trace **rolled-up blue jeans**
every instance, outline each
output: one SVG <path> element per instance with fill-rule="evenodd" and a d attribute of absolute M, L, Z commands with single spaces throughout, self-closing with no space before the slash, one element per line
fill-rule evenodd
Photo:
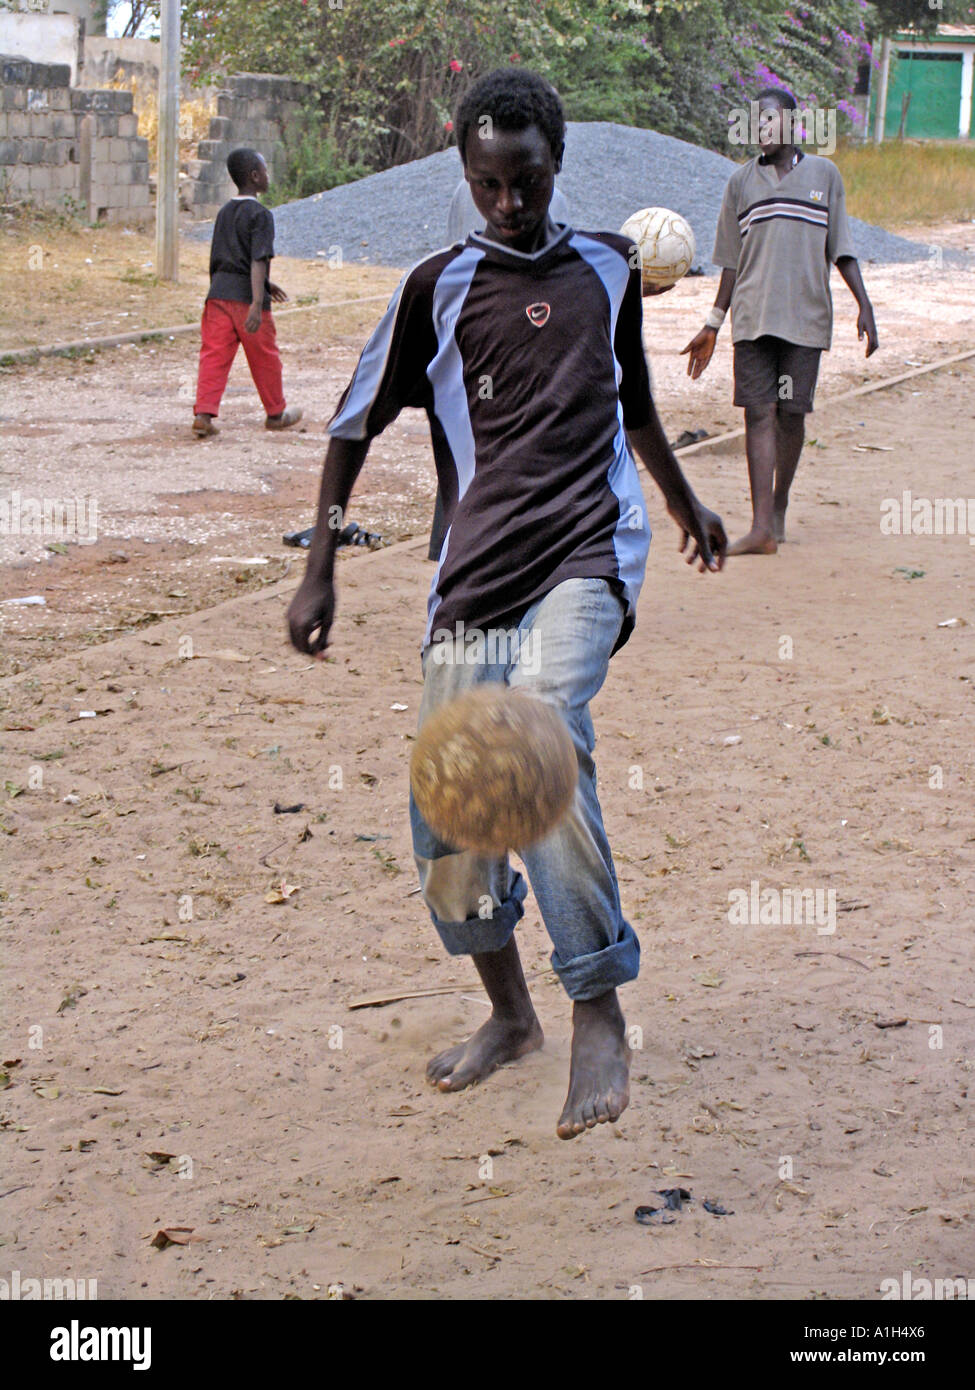
<path fill-rule="evenodd" d="M 514 628 L 437 634 L 422 656 L 424 687 L 419 719 L 420 726 L 434 710 L 482 681 L 503 682 L 552 704 L 565 720 L 576 749 L 579 782 L 570 812 L 552 833 L 520 853 L 553 946 L 551 963 L 572 1000 L 592 999 L 638 976 L 639 942 L 622 914 L 617 879 L 597 797 L 593 751 L 595 738 L 588 704 L 603 684 L 624 616 L 623 603 L 605 579 L 579 578 L 562 582 L 526 611 Z M 451 955 L 478 954 L 504 949 L 524 911 L 525 881 L 507 859 L 456 850 L 439 839 L 422 818 L 411 794 L 410 807 L 414 854 L 424 898 L 442 942 Z"/>

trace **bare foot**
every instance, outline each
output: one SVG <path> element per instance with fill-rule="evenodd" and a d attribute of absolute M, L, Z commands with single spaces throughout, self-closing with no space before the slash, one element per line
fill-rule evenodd
<path fill-rule="evenodd" d="M 574 1002 L 572 1051 L 569 1086 L 565 1105 L 557 1125 L 557 1133 L 561 1139 L 570 1139 L 600 1123 L 615 1122 L 626 1107 L 629 1099 L 629 1058 L 625 1035 L 625 1023 L 614 989 L 595 999 Z"/>
<path fill-rule="evenodd" d="M 435 1056 L 427 1065 L 426 1076 L 443 1092 L 459 1091 L 478 1082 L 503 1065 L 543 1046 L 543 1032 L 533 1010 L 528 1018 L 506 1020 L 492 1015 L 470 1039 Z"/>
<path fill-rule="evenodd" d="M 743 537 L 731 544 L 726 552 L 728 556 L 751 554 L 775 554 L 777 549 L 777 542 L 775 537 L 772 533 L 752 530 Z"/>

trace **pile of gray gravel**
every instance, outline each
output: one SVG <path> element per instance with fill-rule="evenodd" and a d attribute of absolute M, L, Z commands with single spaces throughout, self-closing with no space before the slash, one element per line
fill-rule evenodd
<path fill-rule="evenodd" d="M 670 136 L 606 122 L 569 123 L 564 168 L 557 181 L 569 202 L 572 225 L 585 230 L 617 230 L 632 212 L 646 206 L 664 206 L 683 214 L 694 230 L 698 249 L 697 268 L 711 275 L 718 272 L 709 260 L 724 188 L 736 165 L 724 156 Z M 451 196 L 462 174 L 458 151 L 450 149 L 274 209 L 277 255 L 309 259 L 332 254 L 340 246 L 342 261 L 408 267 L 446 243 L 446 219 Z M 861 262 L 905 262 L 929 259 L 928 247 L 851 218 L 854 241 Z M 192 234 L 207 237 L 208 229 L 203 225 Z"/>

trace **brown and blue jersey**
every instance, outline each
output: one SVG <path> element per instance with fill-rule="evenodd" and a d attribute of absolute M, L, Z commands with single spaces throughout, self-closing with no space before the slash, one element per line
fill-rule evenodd
<path fill-rule="evenodd" d="M 618 234 L 579 232 L 564 226 L 546 246 L 531 254 L 514 251 L 473 232 L 464 243 L 433 254 L 406 274 L 365 348 L 328 429 L 334 437 L 363 441 L 380 433 L 405 406 L 426 410 L 448 526 L 430 590 L 424 648 L 437 631 L 508 624 L 563 580 L 599 576 L 614 585 L 627 611 L 618 647 L 631 633 L 650 540 L 642 489 L 625 431 L 648 424 L 652 411 L 649 375 L 643 349 L 641 276 L 630 264 L 631 242 Z"/>

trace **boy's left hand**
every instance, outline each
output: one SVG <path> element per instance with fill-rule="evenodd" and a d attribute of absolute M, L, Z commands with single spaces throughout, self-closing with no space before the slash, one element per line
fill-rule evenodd
<path fill-rule="evenodd" d="M 699 572 L 717 572 L 723 568 L 728 541 L 721 517 L 694 499 L 685 510 L 684 504 L 675 503 L 668 506 L 669 513 L 683 533 L 679 547 L 680 553 L 690 552 L 685 555 L 686 563 L 693 564 L 697 560 Z"/>
<path fill-rule="evenodd" d="M 870 357 L 878 348 L 878 336 L 872 306 L 868 304 L 860 309 L 857 322 L 858 339 L 862 341 L 866 336 L 867 344 L 865 356 Z"/>
<path fill-rule="evenodd" d="M 284 289 L 269 280 L 266 285 L 266 288 L 273 301 L 280 303 L 288 301 L 288 296 Z"/>

